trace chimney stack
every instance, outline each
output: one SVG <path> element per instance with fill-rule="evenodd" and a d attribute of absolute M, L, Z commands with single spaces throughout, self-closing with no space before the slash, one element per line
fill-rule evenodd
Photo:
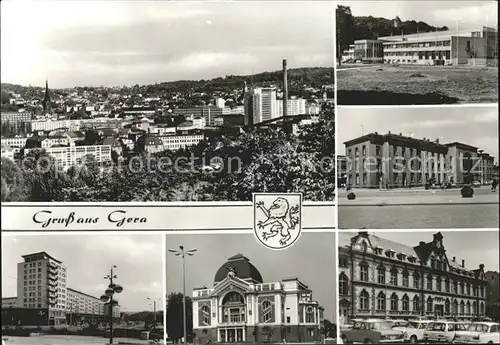
<path fill-rule="evenodd" d="M 452 262 L 455 262 L 456 261 L 456 257 L 453 257 L 452 260 Z"/>
<path fill-rule="evenodd" d="M 462 268 L 465 268 L 465 261 L 466 260 L 462 259 Z"/>
<path fill-rule="evenodd" d="M 438 137 L 435 141 L 436 144 L 439 144 L 439 139 Z"/>
<path fill-rule="evenodd" d="M 402 133 L 399 133 L 399 136 L 402 136 Z"/>
<path fill-rule="evenodd" d="M 283 118 L 284 116 L 283 123 L 285 124 L 286 117 L 288 116 L 288 91 L 287 72 L 287 60 L 283 58 Z"/>
<path fill-rule="evenodd" d="M 420 241 L 419 244 L 421 246 L 425 245 L 425 241 Z"/>
<path fill-rule="evenodd" d="M 391 131 L 389 129 L 388 134 L 391 134 Z"/>

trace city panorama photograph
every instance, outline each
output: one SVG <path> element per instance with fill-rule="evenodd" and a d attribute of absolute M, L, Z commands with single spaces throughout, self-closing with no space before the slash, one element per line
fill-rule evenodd
<path fill-rule="evenodd" d="M 253 192 L 301 192 L 307 201 L 333 201 L 335 189 L 334 150 L 334 7 L 332 2 L 173 2 L 151 1 L 28 2 L 4 1 L 2 5 L 1 76 L 1 132 L 2 158 L 1 201 L 9 202 L 94 201 L 250 201 Z"/>
<path fill-rule="evenodd" d="M 156 344 L 164 339 L 164 260 L 164 235 L 95 234 L 2 234 L 1 256 L 2 284 L 2 344 L 37 345 L 61 345 Z"/>
<path fill-rule="evenodd" d="M 331 232 L 303 233 L 297 243 L 284 250 L 272 250 L 259 243 L 254 234 L 166 234 L 166 280 L 167 297 L 166 308 L 166 322 L 167 342 L 180 342 L 185 339 L 188 344 L 234 343 L 242 344 L 289 343 L 319 344 L 323 343 L 336 344 L 336 295 L 335 234 Z"/>
<path fill-rule="evenodd" d="M 336 5 L 336 55 L 337 77 L 337 105 L 396 105 L 486 103 L 498 103 L 498 30 L 497 1 L 338 1 Z"/>
<path fill-rule="evenodd" d="M 342 229 L 367 229 L 482 228 L 499 229 L 498 160 L 499 155 L 498 124 L 498 106 L 463 106 L 459 107 L 385 107 L 381 108 L 353 107 L 338 107 L 337 183 L 338 187 L 338 227 Z"/>
<path fill-rule="evenodd" d="M 499 263 L 499 231 L 466 230 L 462 231 L 418 231 L 412 232 L 390 231 L 347 231 L 339 233 L 338 265 L 339 303 L 339 333 L 343 343 L 424 343 L 469 344 L 473 343 L 492 344 L 500 342 L 499 323 L 500 282 Z"/>

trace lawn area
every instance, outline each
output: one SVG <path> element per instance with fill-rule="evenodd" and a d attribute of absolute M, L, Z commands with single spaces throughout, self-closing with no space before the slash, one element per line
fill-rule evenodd
<path fill-rule="evenodd" d="M 341 105 L 367 105 L 424 104 L 483 103 L 498 103 L 498 68 L 436 66 L 378 65 L 341 65 L 337 71 L 337 102 Z"/>

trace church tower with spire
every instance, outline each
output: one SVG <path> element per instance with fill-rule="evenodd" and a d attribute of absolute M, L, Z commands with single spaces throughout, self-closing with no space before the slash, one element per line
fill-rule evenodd
<path fill-rule="evenodd" d="M 51 102 L 49 89 L 48 84 L 48 80 L 46 80 L 45 95 L 44 94 L 43 104 L 42 102 L 44 113 L 46 114 L 51 112 Z"/>

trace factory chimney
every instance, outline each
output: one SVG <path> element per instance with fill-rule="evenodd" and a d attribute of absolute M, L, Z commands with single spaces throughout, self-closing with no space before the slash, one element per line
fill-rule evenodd
<path fill-rule="evenodd" d="M 288 91 L 287 70 L 287 61 L 285 58 L 283 61 L 283 124 L 285 128 L 286 126 L 286 121 L 288 114 Z"/>

